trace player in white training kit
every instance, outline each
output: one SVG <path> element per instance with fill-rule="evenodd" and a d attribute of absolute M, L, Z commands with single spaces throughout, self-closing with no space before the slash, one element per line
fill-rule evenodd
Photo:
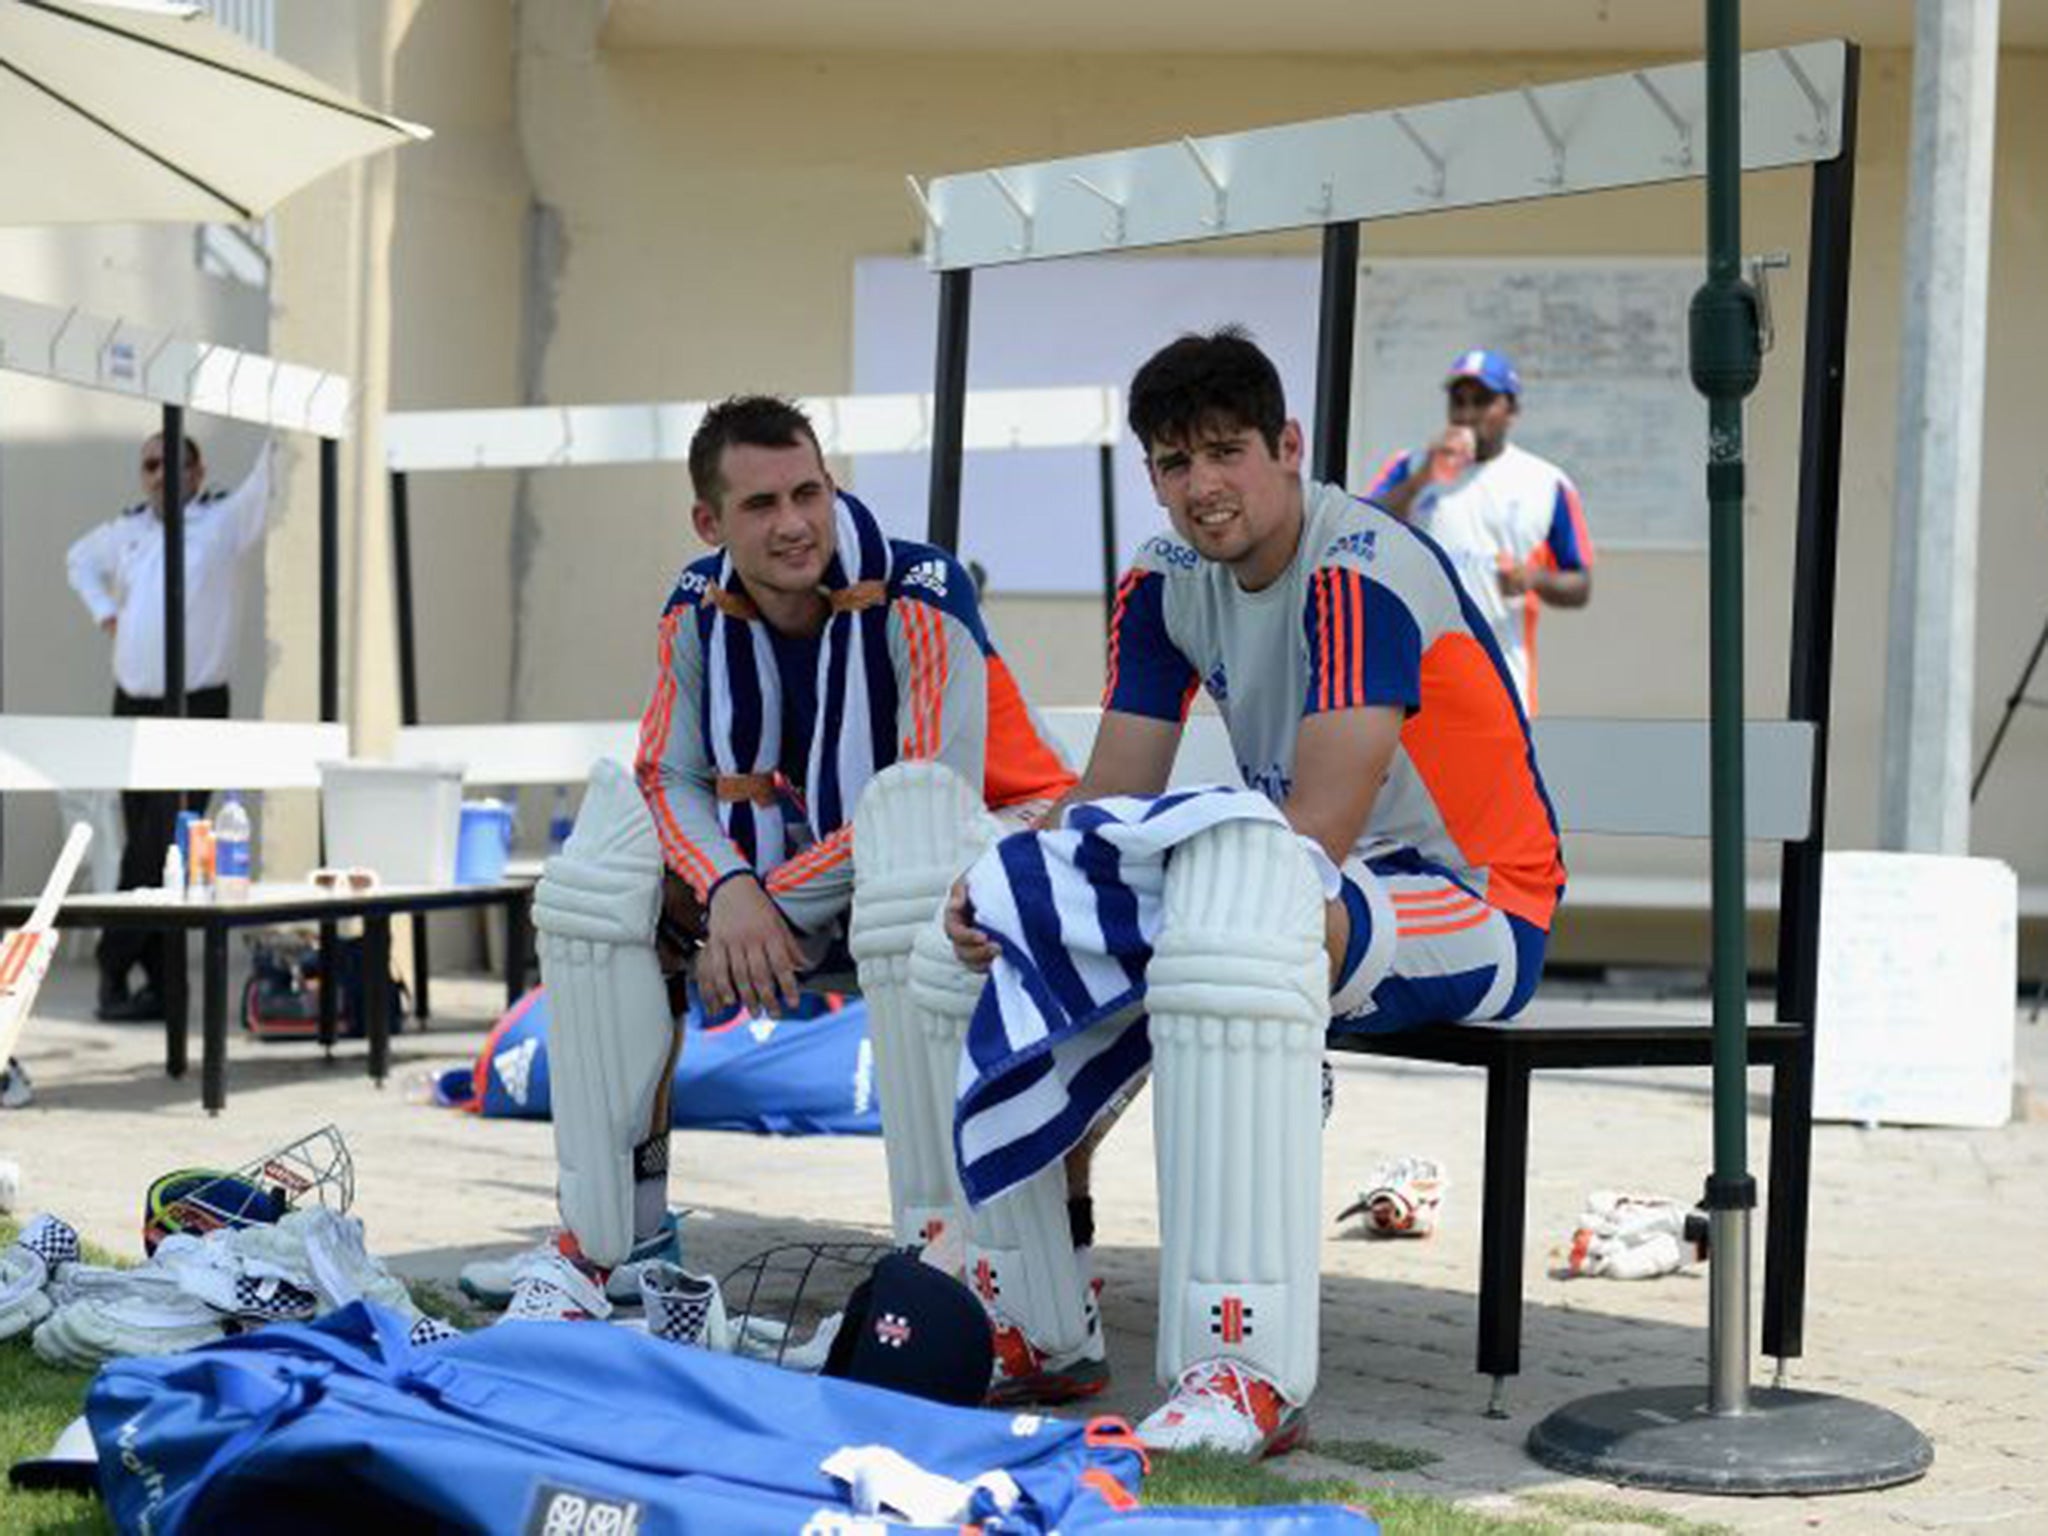
<path fill-rule="evenodd" d="M 867 997 L 898 1241 L 933 1242 L 952 1226 L 959 1198 L 949 1142 L 957 1043 L 932 1039 L 909 1021 L 906 993 L 913 936 L 932 925 L 951 881 L 1004 826 L 1021 826 L 1069 789 L 1075 777 L 1035 721 L 988 635 L 968 573 L 942 549 L 885 536 L 869 511 L 833 486 L 808 419 L 785 401 L 753 395 L 726 401 L 708 413 L 690 447 L 695 529 L 714 552 L 684 569 L 660 622 L 656 684 L 643 720 L 635 770 L 598 763 L 566 848 L 549 861 L 534 900 L 538 950 L 551 1001 L 550 1067 L 563 1235 L 516 1266 L 509 1317 L 600 1317 L 635 1291 L 630 1266 L 676 1252 L 666 1204 L 669 1090 L 690 980 L 710 1013 L 795 1006 L 800 988 L 857 975 Z"/>
<path fill-rule="evenodd" d="M 1541 606 L 1578 609 L 1589 604 L 1595 553 L 1577 487 L 1559 467 L 1508 441 L 1523 392 L 1518 371 L 1500 351 L 1473 349 L 1459 355 L 1445 381 L 1448 425 L 1424 450 L 1395 453 L 1377 471 L 1366 496 L 1429 534 L 1448 554 L 1474 603 L 1490 623 L 1494 638 L 1531 717 L 1537 710 L 1537 630 Z"/>
<path fill-rule="evenodd" d="M 1176 536 L 1151 539 L 1120 587 L 1102 719 L 1090 761 L 1069 803 L 1164 790 L 1194 692 L 1206 688 L 1223 716 L 1244 782 L 1279 806 L 1288 826 L 1244 820 L 1196 833 L 1166 863 L 1163 930 L 1146 969 L 1162 1236 L 1157 1376 L 1171 1397 L 1138 1431 L 1156 1449 L 1203 1445 L 1267 1455 L 1295 1442 L 1317 1373 L 1321 1057 L 1326 1029 L 1391 1030 L 1430 1021 L 1513 1017 L 1532 995 L 1564 877 L 1557 827 L 1501 654 L 1438 547 L 1382 510 L 1301 476 L 1301 439 L 1270 361 L 1239 331 L 1179 339 L 1146 363 L 1131 385 L 1130 419 Z M 1041 1214 L 998 1307 L 1030 1345 L 1029 1370 L 1059 1380 L 1079 1276 Z M 983 970 L 997 957 L 960 886 L 944 919 L 958 965 Z M 1057 1159 L 968 1218 L 1032 1197 L 1049 1211 L 1066 1175 Z M 1341 873 L 1341 898 L 1327 902 L 1302 842 L 1316 843 Z"/>

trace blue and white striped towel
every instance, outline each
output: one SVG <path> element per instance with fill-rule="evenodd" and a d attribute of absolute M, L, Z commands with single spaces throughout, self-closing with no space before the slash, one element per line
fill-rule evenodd
<path fill-rule="evenodd" d="M 1012 834 L 987 851 L 967 873 L 976 923 L 1001 950 L 968 1028 L 953 1133 L 964 1193 L 977 1205 L 1020 1183 L 1079 1143 L 1092 1122 L 1148 1065 L 1151 1053 L 1142 1004 L 1147 964 L 1162 923 L 1166 862 L 1175 847 L 1203 830 L 1234 820 L 1255 819 L 1287 825 L 1276 806 L 1259 794 L 1239 787 L 1205 786 L 1154 796 L 1115 797 L 1071 807 L 1058 831 Z M 1337 871 L 1320 848 L 1304 838 L 1330 897 L 1337 892 Z"/>

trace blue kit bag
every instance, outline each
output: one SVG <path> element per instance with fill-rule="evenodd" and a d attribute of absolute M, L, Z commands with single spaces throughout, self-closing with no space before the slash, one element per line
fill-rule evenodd
<path fill-rule="evenodd" d="M 677 1128 L 737 1130 L 772 1135 L 879 1135 L 881 1130 L 864 1001 L 806 993 L 803 1007 L 785 1017 L 755 1018 L 745 1014 L 716 1023 L 708 1022 L 693 992 L 670 1097 L 672 1124 Z M 440 1102 L 493 1118 L 547 1119 L 552 1114 L 548 1043 L 550 1016 L 547 990 L 537 987 L 505 1014 L 487 1038 L 474 1065 L 444 1073 L 438 1086 Z"/>
<path fill-rule="evenodd" d="M 1133 1509 L 1142 1458 L 1122 1421 L 1071 1422 L 1038 1415 L 952 1408 L 853 1381 L 813 1377 L 597 1324 L 519 1324 L 489 1328 L 447 1343 L 414 1347 L 396 1315 L 359 1302 L 310 1325 L 277 1325 L 179 1355 L 112 1361 L 94 1379 L 86 1409 L 99 1457 L 99 1488 L 120 1530 L 154 1535 L 291 1528 L 296 1533 L 468 1531 L 538 1536 L 865 1536 L 885 1530 L 962 1527 L 888 1525 L 854 1514 L 850 1487 L 819 1464 L 854 1447 L 889 1446 L 924 1472 L 964 1483 L 1000 1471 L 1015 1488 L 1002 1505 L 985 1488 L 974 1493 L 966 1524 L 987 1536 L 1106 1531 L 1138 1536 L 1189 1536 L 1198 1529 L 1294 1536 L 1375 1532 L 1369 1517 L 1337 1508 L 1200 1512 Z"/>

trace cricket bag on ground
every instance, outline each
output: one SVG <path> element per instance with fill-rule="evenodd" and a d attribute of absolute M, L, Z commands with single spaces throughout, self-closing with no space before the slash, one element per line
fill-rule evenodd
<path fill-rule="evenodd" d="M 494 1327 L 436 1345 L 414 1346 L 398 1316 L 360 1302 L 311 1325 L 278 1325 L 175 1356 L 113 1362 L 96 1377 L 87 1401 L 102 1494 L 121 1530 L 157 1533 L 289 1528 L 304 1533 L 434 1529 L 545 1533 L 549 1536 L 753 1536 L 872 1532 L 890 1514 L 900 1529 L 977 1529 L 986 1536 L 1052 1532 L 1227 1530 L 1268 1535 L 1375 1531 L 1367 1517 L 1337 1509 L 1216 1512 L 1203 1524 L 1176 1510 L 1156 1525 L 1133 1506 L 1143 1458 L 1125 1424 L 947 1407 L 857 1382 L 813 1377 L 604 1325 Z"/>

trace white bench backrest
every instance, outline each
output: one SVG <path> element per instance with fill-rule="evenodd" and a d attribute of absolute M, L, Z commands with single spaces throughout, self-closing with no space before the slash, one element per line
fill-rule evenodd
<path fill-rule="evenodd" d="M 1703 837 L 1710 835 L 1708 727 L 1705 721 L 1566 718 L 1541 718 L 1535 726 L 1539 761 L 1562 825 L 1568 832 Z M 469 783 L 484 785 L 580 783 L 600 756 L 631 762 L 637 741 L 637 721 L 407 727 L 397 734 L 393 760 L 414 763 L 461 763 Z M 1755 841 L 1796 841 L 1808 834 L 1814 733 L 1810 724 L 1756 720 L 1745 725 L 1747 833 Z M 1175 784 L 1237 782 L 1237 768 L 1220 718 L 1199 713 L 1189 720 L 1172 778 Z M 1075 765 L 1085 763 L 1101 713 L 1096 708 L 1074 707 L 1039 712 Z"/>
<path fill-rule="evenodd" d="M 1705 721 L 1539 718 L 1535 727 L 1539 763 L 1561 824 L 1567 832 L 1705 837 L 1710 834 L 1708 727 Z M 1797 841 L 1809 829 L 1814 728 L 1801 722 L 1751 721 L 1745 727 L 1746 828 L 1751 840 Z M 1189 720 L 1171 780 L 1176 784 L 1237 782 L 1237 768 L 1220 717 L 1196 713 Z M 1100 713 L 1092 708 L 1060 708 L 1040 712 L 1075 764 L 1085 763 Z"/>
<path fill-rule="evenodd" d="M 318 762 L 348 757 L 348 728 L 339 724 L 231 720 L 0 715 L 0 791 L 233 789 L 264 790 L 319 787 Z"/>

